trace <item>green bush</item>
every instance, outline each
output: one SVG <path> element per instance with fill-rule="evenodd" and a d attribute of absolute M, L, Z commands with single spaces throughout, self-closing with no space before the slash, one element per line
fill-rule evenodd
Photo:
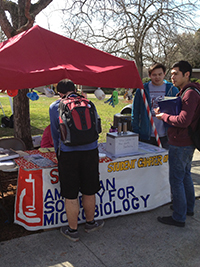
<path fill-rule="evenodd" d="M 191 80 L 190 78 L 191 82 L 198 82 L 198 78 L 191 78 Z"/>
<path fill-rule="evenodd" d="M 145 83 L 151 80 L 150 79 L 149 77 L 146 77 L 142 79 L 142 82 Z"/>
<path fill-rule="evenodd" d="M 199 79 L 195 82 L 198 82 L 200 85 L 200 79 Z"/>
<path fill-rule="evenodd" d="M 112 92 L 116 89 L 112 88 L 102 88 L 102 90 L 103 90 L 105 94 L 112 94 Z"/>
<path fill-rule="evenodd" d="M 118 95 L 124 95 L 126 90 L 125 88 L 120 88 L 116 91 L 118 91 Z"/>

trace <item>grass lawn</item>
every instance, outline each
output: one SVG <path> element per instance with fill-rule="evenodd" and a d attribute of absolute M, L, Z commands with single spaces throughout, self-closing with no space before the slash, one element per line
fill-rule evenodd
<path fill-rule="evenodd" d="M 35 101 L 30 101 L 30 110 L 31 130 L 32 136 L 37 135 L 42 135 L 45 128 L 50 123 L 49 116 L 49 108 L 50 104 L 56 100 L 58 96 L 52 97 L 54 98 L 49 98 L 45 96 L 40 96 L 39 100 Z M 92 95 L 88 94 L 88 98 L 94 103 L 97 109 L 99 115 L 101 119 L 102 128 L 102 132 L 99 138 L 99 142 L 106 142 L 106 134 L 109 130 L 110 126 L 113 122 L 114 114 L 119 113 L 123 107 L 127 105 L 132 103 L 132 101 L 124 100 L 123 97 L 119 97 L 119 102 L 114 108 L 106 102 L 106 104 L 103 102 L 111 96 L 107 95 L 105 100 L 101 101 Z M 12 114 L 9 99 L 7 94 L 0 93 L 0 101 L 2 105 L 5 115 L 9 117 Z M 14 131 L 10 128 L 0 128 L 0 137 L 8 137 L 14 135 Z M 1 120 L 4 115 L 0 105 L 0 123 L 1 125 Z"/>

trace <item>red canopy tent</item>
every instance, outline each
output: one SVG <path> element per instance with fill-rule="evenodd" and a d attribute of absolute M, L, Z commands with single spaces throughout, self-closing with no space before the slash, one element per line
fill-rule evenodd
<path fill-rule="evenodd" d="M 122 59 L 96 49 L 85 45 L 73 40 L 44 29 L 36 25 L 30 29 L 15 36 L 0 44 L 0 89 L 6 90 L 10 90 L 28 88 L 32 88 L 56 83 L 65 78 L 71 79 L 76 84 L 99 87 L 118 88 L 143 88 L 143 85 L 134 62 Z"/>

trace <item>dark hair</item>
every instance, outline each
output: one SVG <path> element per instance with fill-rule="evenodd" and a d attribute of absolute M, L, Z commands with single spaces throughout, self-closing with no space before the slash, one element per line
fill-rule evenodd
<path fill-rule="evenodd" d="M 65 93 L 72 91 L 76 91 L 76 89 L 74 83 L 72 81 L 67 79 L 64 79 L 60 81 L 57 85 L 57 92 L 59 92 L 63 94 L 67 94 Z"/>
<path fill-rule="evenodd" d="M 151 66 L 150 67 L 148 71 L 148 72 L 150 76 L 153 71 L 154 70 L 159 68 L 163 68 L 162 69 L 164 73 L 166 72 L 166 68 L 163 64 L 159 63 L 156 63 Z"/>
<path fill-rule="evenodd" d="M 179 69 L 182 73 L 183 75 L 187 72 L 189 71 L 190 73 L 189 79 L 191 77 L 192 73 L 192 67 L 189 62 L 181 60 L 181 61 L 175 63 L 172 67 L 172 69 L 175 68 L 179 68 Z"/>

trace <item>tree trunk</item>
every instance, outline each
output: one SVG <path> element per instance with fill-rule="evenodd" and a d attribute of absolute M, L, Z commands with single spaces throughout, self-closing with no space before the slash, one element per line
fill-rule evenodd
<path fill-rule="evenodd" d="M 29 103 L 29 99 L 26 95 L 29 91 L 28 89 L 18 90 L 18 95 L 14 97 L 13 105 L 14 115 L 14 136 L 19 138 L 24 141 L 24 142 L 26 145 L 26 149 L 29 150 L 33 149 L 33 146 L 31 134 L 30 120 Z"/>
<path fill-rule="evenodd" d="M 142 80 L 143 76 L 143 69 L 142 54 L 140 53 L 135 53 L 135 61 L 139 74 Z"/>

